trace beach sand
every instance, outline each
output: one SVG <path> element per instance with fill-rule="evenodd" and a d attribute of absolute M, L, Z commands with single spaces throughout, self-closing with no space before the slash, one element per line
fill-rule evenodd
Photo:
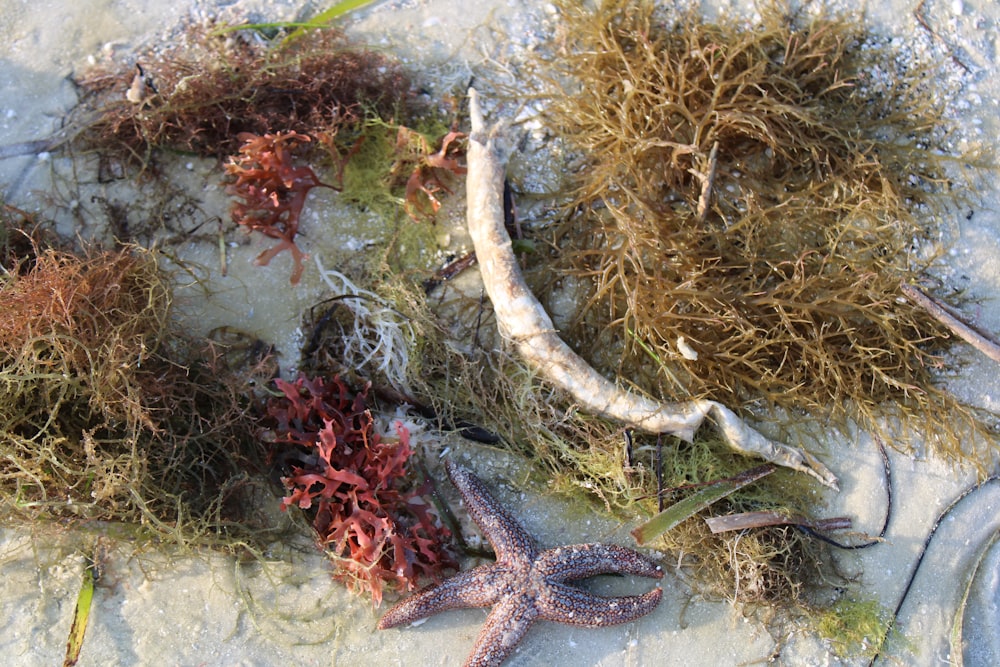
<path fill-rule="evenodd" d="M 487 613 L 480 610 L 456 611 L 434 617 L 418 627 L 380 632 L 374 628 L 382 611 L 330 579 L 328 563 L 308 545 L 247 562 L 211 553 L 183 554 L 147 547 L 135 552 L 125 542 L 116 544 L 106 556 L 79 665 L 454 665 L 463 661 Z M 199 1 L 0 0 L 0 30 L 6 46 L 0 77 L 0 145 L 11 146 L 52 136 L 77 99 L 68 76 L 103 58 L 127 58 L 133 50 L 168 38 L 181 20 L 217 17 L 227 22 L 295 20 L 307 4 L 296 0 Z M 663 601 L 655 612 L 632 624 L 595 630 L 548 624 L 536 626 L 507 665 L 731 665 L 773 662 L 790 665 L 865 664 L 865 660 L 838 660 L 807 625 L 790 621 L 777 630 L 740 607 L 695 597 L 667 566 Z M 899 617 L 910 643 L 899 664 L 1000 664 L 1000 546 L 1000 486 L 992 482 L 964 500 L 939 528 Z M 483 61 L 506 48 L 529 48 L 538 35 L 536 27 L 554 16 L 545 3 L 528 0 L 414 0 L 382 2 L 353 14 L 344 24 L 355 38 L 394 53 L 448 89 L 467 80 Z M 91 534 L 3 527 L 0 532 L 0 654 L 9 665 L 58 664 L 63 658 Z M 839 556 L 842 568 L 859 576 L 862 589 L 892 609 L 901 597 L 924 542 L 942 511 L 977 481 L 973 473 L 931 458 L 892 452 L 893 514 L 884 545 Z M 313 266 L 291 298 L 287 289 L 288 257 L 280 257 L 265 269 L 252 264 L 265 243 L 255 240 L 231 248 L 229 277 L 219 282 L 218 303 L 207 303 L 190 324 L 197 332 L 235 323 L 287 351 L 300 346 L 299 315 L 324 289 Z M 968 71 L 955 70 L 963 85 L 958 101 L 970 141 L 997 152 L 1000 125 L 1000 5 L 990 0 L 921 3 L 929 23 Z M 532 487 L 522 488 L 523 462 L 457 441 L 451 444 L 459 460 L 474 458 L 477 471 L 511 506 L 543 546 L 586 541 L 629 541 L 628 529 Z M 956 215 L 957 237 L 941 279 L 977 300 L 973 317 L 981 328 L 1000 333 L 1000 185 L 987 179 L 967 215 Z M 841 491 L 827 498 L 826 516 L 853 516 L 856 529 L 877 533 L 886 501 L 879 451 L 862 433 L 844 457 L 828 463 L 841 480 Z M 27 151 L 0 160 L 0 179 L 6 202 L 30 211 L 46 209 L 70 162 L 57 152 Z M 959 374 L 948 383 L 964 401 L 995 410 L 1000 408 L 1000 374 L 995 363 L 963 347 Z M 346 242 L 347 230 L 329 231 L 328 226 L 346 215 L 331 196 L 318 192 L 303 223 L 305 249 L 321 258 Z M 906 42 L 924 30 L 913 15 L 918 3 L 896 0 L 866 8 L 871 25 Z M 206 199 L 220 199 L 211 163 L 194 161 L 187 170 L 191 185 Z M 963 624 L 963 656 L 951 655 L 949 641 L 966 578 L 975 574 Z M 627 577 L 592 584 L 600 593 L 623 594 L 648 591 L 649 580 Z M 184 258 L 209 265 L 218 260 L 212 243 L 183 248 Z M 513 44 L 500 44 L 498 34 L 511 35 Z"/>

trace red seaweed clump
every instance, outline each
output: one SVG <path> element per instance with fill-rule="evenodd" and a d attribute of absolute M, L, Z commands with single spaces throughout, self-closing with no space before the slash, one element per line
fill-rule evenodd
<path fill-rule="evenodd" d="M 226 190 L 241 200 L 233 204 L 231 212 L 233 220 L 249 229 L 280 240 L 277 245 L 261 253 L 256 260 L 259 265 L 267 265 L 274 256 L 287 249 L 291 251 L 295 262 L 291 278 L 291 284 L 298 284 L 304 269 L 303 262 L 306 256 L 294 242 L 298 229 L 300 215 L 309 191 L 315 187 L 339 188 L 321 181 L 309 166 L 294 166 L 293 148 L 296 143 L 312 141 L 309 136 L 293 132 L 258 135 L 243 132 L 238 136 L 243 143 L 237 156 L 232 157 L 225 167 L 227 174 L 236 178 Z"/>
<path fill-rule="evenodd" d="M 283 396 L 271 399 L 267 407 L 269 426 L 273 429 L 275 446 L 288 474 L 281 479 L 290 494 L 282 499 L 282 510 L 297 506 L 310 516 L 319 544 L 337 564 L 336 578 L 347 581 L 355 591 L 369 591 L 376 605 L 380 604 L 384 585 L 397 590 L 412 590 L 420 578 L 438 579 L 443 569 L 455 566 L 444 546 L 452 533 L 439 523 L 420 494 L 423 489 L 409 486 L 406 463 L 412 454 L 408 431 L 397 421 L 397 439 L 384 438 L 375 430 L 372 415 L 366 406 L 367 388 L 354 395 L 337 376 L 328 382 L 301 376 L 294 382 L 275 381 Z"/>
<path fill-rule="evenodd" d="M 401 125 L 398 130 L 396 150 L 398 154 L 406 154 L 412 145 L 416 144 L 418 157 L 406 183 L 404 207 L 408 215 L 415 221 L 422 219 L 432 220 L 442 205 L 438 196 L 441 191 L 450 195 L 451 191 L 445 181 L 448 175 L 464 175 L 467 169 L 459 163 L 457 157 L 465 153 L 462 141 L 466 135 L 456 131 L 449 132 L 441 139 L 441 146 L 436 152 L 432 149 L 427 139 L 420 133 Z M 400 164 L 407 164 L 408 160 L 400 160 Z"/>

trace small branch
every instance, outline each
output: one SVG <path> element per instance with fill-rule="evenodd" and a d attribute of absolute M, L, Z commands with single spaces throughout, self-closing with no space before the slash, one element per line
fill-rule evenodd
<path fill-rule="evenodd" d="M 914 10 L 913 14 L 918 24 L 934 38 L 940 41 L 948 49 L 949 55 L 954 64 L 955 64 L 967 73 L 971 72 L 970 68 L 955 55 L 955 51 L 952 45 L 939 33 L 932 28 L 927 19 L 924 13 L 926 0 L 922 0 Z"/>
<path fill-rule="evenodd" d="M 507 154 L 498 127 L 486 128 L 476 91 L 469 89 L 472 131 L 469 135 L 467 189 L 467 220 L 486 291 L 492 301 L 500 334 L 515 346 L 519 354 L 552 384 L 571 395 L 585 410 L 651 433 L 669 433 L 689 442 L 706 417 L 711 416 L 725 441 L 733 448 L 812 475 L 826 485 L 836 488 L 837 478 L 821 463 L 807 452 L 769 439 L 749 426 L 732 411 L 715 401 L 699 400 L 666 403 L 622 389 L 601 375 L 573 351 L 558 335 L 552 321 L 525 282 L 513 251 L 511 240 L 504 226 L 503 186 Z"/>
<path fill-rule="evenodd" d="M 797 515 L 792 515 L 776 511 L 757 511 L 705 518 L 705 521 L 713 534 L 724 532 L 771 526 L 790 525 L 804 526 L 816 530 L 838 530 L 851 529 L 851 519 L 842 517 L 817 520 L 813 520 Z"/>
<path fill-rule="evenodd" d="M 44 140 L 38 140 L 0 146 L 0 160 L 14 157 L 18 157 L 28 155 L 36 155 L 40 153 L 51 151 L 57 143 L 49 139 Z"/>
<path fill-rule="evenodd" d="M 696 218 L 699 223 L 703 223 L 706 218 L 710 204 L 712 195 L 717 167 L 718 149 L 719 145 L 718 141 L 714 142 L 709 155 L 706 173 L 696 172 L 694 174 L 701 182 L 701 191 L 696 211 Z"/>
<path fill-rule="evenodd" d="M 916 287 L 902 283 L 900 289 L 907 298 L 920 307 L 959 337 L 987 356 L 995 361 L 1000 362 L 1000 344 L 992 336 L 980 331 L 963 320 L 945 304 L 924 293 Z"/>

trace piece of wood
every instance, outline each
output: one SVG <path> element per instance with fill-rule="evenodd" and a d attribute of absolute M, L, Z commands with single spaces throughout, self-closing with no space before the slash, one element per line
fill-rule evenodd
<path fill-rule="evenodd" d="M 487 129 L 476 90 L 469 89 L 472 132 L 469 136 L 467 184 L 467 221 L 486 291 L 492 302 L 501 335 L 515 346 L 519 354 L 549 382 L 569 394 L 585 410 L 651 433 L 669 433 L 689 442 L 706 417 L 711 417 L 724 439 L 733 448 L 811 475 L 827 486 L 837 488 L 837 479 L 824 465 L 807 452 L 766 438 L 725 406 L 710 400 L 663 402 L 619 387 L 601 375 L 573 351 L 559 336 L 550 318 L 524 281 L 504 224 L 503 189 L 507 152 L 499 126 Z"/>
<path fill-rule="evenodd" d="M 827 531 L 834 530 L 849 530 L 852 525 L 851 519 L 844 517 L 816 520 L 811 520 L 802 516 L 775 511 L 755 511 L 704 518 L 706 523 L 713 534 L 771 526 L 790 525 L 802 526 L 815 530 Z"/>
<path fill-rule="evenodd" d="M 978 330 L 963 320 L 947 306 L 913 286 L 901 282 L 900 289 L 905 296 L 932 316 L 956 335 L 993 360 L 1000 363 L 1000 343 L 985 333 Z"/>

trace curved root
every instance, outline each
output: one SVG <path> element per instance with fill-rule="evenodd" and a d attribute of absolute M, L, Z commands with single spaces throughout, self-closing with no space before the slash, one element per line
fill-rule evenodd
<path fill-rule="evenodd" d="M 500 144 L 498 127 L 486 128 L 476 91 L 469 89 L 472 131 L 469 135 L 467 189 L 468 206 L 467 221 L 486 290 L 492 302 L 501 334 L 515 345 L 520 355 L 552 384 L 567 392 L 586 410 L 651 433 L 668 433 L 689 441 L 706 417 L 711 417 L 727 443 L 739 451 L 760 456 L 768 461 L 812 475 L 827 486 L 837 488 L 837 479 L 825 466 L 807 452 L 769 439 L 748 425 L 730 409 L 712 400 L 696 400 L 681 402 L 662 402 L 622 389 L 601 375 L 573 351 L 558 335 L 550 318 L 523 279 L 505 228 L 502 198 L 506 153 Z"/>

